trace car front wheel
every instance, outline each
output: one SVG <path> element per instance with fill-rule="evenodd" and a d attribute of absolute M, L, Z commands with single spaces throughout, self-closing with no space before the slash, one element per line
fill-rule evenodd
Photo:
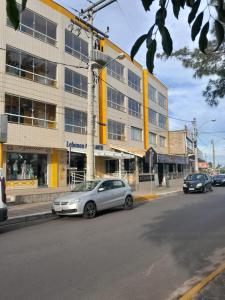
<path fill-rule="evenodd" d="M 133 198 L 131 196 L 127 196 L 126 198 L 123 206 L 125 210 L 129 210 L 133 208 Z"/>
<path fill-rule="evenodd" d="M 83 217 L 86 219 L 91 219 L 95 217 L 97 213 L 97 211 L 96 204 L 92 201 L 91 201 L 87 203 L 86 204 L 84 208 Z"/>

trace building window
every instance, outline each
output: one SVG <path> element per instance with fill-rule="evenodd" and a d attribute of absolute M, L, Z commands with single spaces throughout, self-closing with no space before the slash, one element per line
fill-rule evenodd
<path fill-rule="evenodd" d="M 125 111 L 124 100 L 125 96 L 122 93 L 115 89 L 108 87 L 107 90 L 107 99 L 108 107 L 110 107 L 121 111 Z"/>
<path fill-rule="evenodd" d="M 132 88 L 139 92 L 141 91 L 140 85 L 141 83 L 141 78 L 129 69 L 128 70 L 128 85 Z"/>
<path fill-rule="evenodd" d="M 166 138 L 162 136 L 161 137 L 160 135 L 159 140 L 160 147 L 166 147 Z"/>
<path fill-rule="evenodd" d="M 67 30 L 65 30 L 65 51 L 70 54 L 82 60 L 83 61 L 88 62 L 88 43 L 82 39 L 71 32 Z"/>
<path fill-rule="evenodd" d="M 149 141 L 150 145 L 157 145 L 157 135 L 155 133 L 149 132 Z"/>
<path fill-rule="evenodd" d="M 124 141 L 125 139 L 125 124 L 117 122 L 118 121 L 108 120 L 108 138 L 110 139 Z"/>
<path fill-rule="evenodd" d="M 160 93 L 158 93 L 158 103 L 161 107 L 166 108 L 166 97 Z"/>
<path fill-rule="evenodd" d="M 57 24 L 38 14 L 26 8 L 25 10 L 21 12 L 20 17 L 20 22 L 18 30 L 42 41 L 52 45 L 56 45 L 56 36 Z M 12 27 L 12 25 L 9 19 L 7 19 L 7 25 L 11 27 Z M 21 5 L 17 4 L 20 12 L 21 10 Z"/>
<path fill-rule="evenodd" d="M 148 111 L 149 122 L 155 125 L 157 125 L 157 114 L 154 110 L 150 109 Z"/>
<path fill-rule="evenodd" d="M 107 67 L 107 74 L 121 81 L 124 81 L 124 66 L 120 63 L 116 61 L 112 61 Z"/>
<path fill-rule="evenodd" d="M 141 118 L 141 104 L 138 102 L 130 98 L 128 98 L 128 113 L 133 116 L 139 118 Z"/>
<path fill-rule="evenodd" d="M 137 128 L 135 127 L 131 127 L 131 140 L 138 141 L 142 141 L 142 129 Z"/>
<path fill-rule="evenodd" d="M 6 179 L 9 180 L 37 180 L 39 186 L 46 186 L 47 184 L 47 154 L 26 153 L 16 152 L 8 152 L 7 154 L 6 175 Z"/>
<path fill-rule="evenodd" d="M 164 129 L 167 129 L 167 120 L 166 116 L 165 116 L 161 114 L 159 114 L 158 122 L 159 126 L 160 127 Z"/>
<path fill-rule="evenodd" d="M 80 111 L 67 108 L 65 108 L 65 131 L 68 132 L 76 133 L 81 134 L 86 134 L 87 126 L 87 113 Z"/>
<path fill-rule="evenodd" d="M 152 85 L 148 84 L 148 92 L 149 98 L 151 101 L 156 102 L 156 90 Z"/>
<path fill-rule="evenodd" d="M 56 73 L 57 65 L 54 63 L 49 61 L 42 58 L 36 57 L 30 54 L 18 49 L 11 47 L 7 45 L 6 48 L 6 72 L 12 75 L 18 76 L 27 79 L 43 84 L 50 86 L 56 86 Z"/>
<path fill-rule="evenodd" d="M 56 129 L 56 106 L 54 105 L 32 100 L 22 97 L 6 94 L 5 97 L 5 112 L 8 116 L 8 121 L 12 123 L 27 125 L 52 129 Z"/>
<path fill-rule="evenodd" d="M 68 92 L 75 94 L 81 97 L 87 98 L 87 92 L 88 86 L 87 81 L 87 77 L 78 73 L 67 68 L 65 68 L 65 91 Z"/>

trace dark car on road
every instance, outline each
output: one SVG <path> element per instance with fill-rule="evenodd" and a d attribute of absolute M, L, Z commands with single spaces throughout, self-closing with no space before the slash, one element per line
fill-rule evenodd
<path fill-rule="evenodd" d="M 197 173 L 195 174 L 191 174 L 186 177 L 186 179 L 184 179 L 183 188 L 184 193 L 195 192 L 203 192 L 212 191 L 212 183 L 213 183 L 211 178 L 209 175 L 202 173 Z"/>
<path fill-rule="evenodd" d="M 225 186 L 225 174 L 218 174 L 220 175 L 215 175 L 213 178 L 213 185 L 216 186 Z"/>

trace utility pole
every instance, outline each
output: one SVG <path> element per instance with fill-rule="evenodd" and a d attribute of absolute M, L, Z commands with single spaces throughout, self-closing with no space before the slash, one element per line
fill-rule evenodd
<path fill-rule="evenodd" d="M 95 90 L 94 63 L 93 59 L 94 39 L 94 35 L 97 29 L 93 27 L 93 17 L 95 13 L 111 4 L 117 0 L 100 0 L 90 5 L 86 10 L 81 10 L 81 14 L 86 16 L 88 20 L 87 24 L 88 24 L 89 39 L 88 44 L 88 53 L 89 57 L 88 66 L 88 89 L 87 112 L 87 149 L 86 155 L 87 159 L 86 180 L 92 180 L 95 176 L 95 160 L 94 149 L 95 151 L 94 142 L 94 104 Z M 98 5 L 103 4 L 100 6 Z"/>
<path fill-rule="evenodd" d="M 215 157 L 215 149 L 214 140 L 213 139 L 211 140 L 212 148 L 213 162 L 213 171 L 215 171 L 215 166 L 216 168 L 215 164 L 216 166 Z"/>
<path fill-rule="evenodd" d="M 197 123 L 196 118 L 193 118 L 192 124 L 193 126 L 193 141 L 194 147 L 195 163 L 195 172 L 197 173 L 199 172 L 198 163 L 198 155 L 197 140 L 198 133 L 197 128 Z"/>

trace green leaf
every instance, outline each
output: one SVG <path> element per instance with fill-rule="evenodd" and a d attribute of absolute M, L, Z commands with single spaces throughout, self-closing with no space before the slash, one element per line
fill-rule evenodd
<path fill-rule="evenodd" d="M 186 2 L 187 6 L 192 7 L 193 7 L 194 3 L 194 0 L 186 0 Z"/>
<path fill-rule="evenodd" d="M 141 0 L 145 10 L 147 11 L 150 10 L 150 6 L 151 6 L 154 0 Z"/>
<path fill-rule="evenodd" d="M 150 44 L 151 44 L 152 40 L 152 36 L 155 25 L 155 23 L 150 29 L 148 33 L 147 34 L 146 45 L 148 49 Z"/>
<path fill-rule="evenodd" d="M 195 1 L 191 11 L 188 17 L 188 22 L 190 25 L 195 18 L 201 2 L 201 0 L 196 0 L 198 1 Z"/>
<path fill-rule="evenodd" d="M 222 24 L 217 20 L 215 20 L 215 28 L 217 40 L 217 44 L 218 42 L 216 49 L 213 50 L 216 51 L 217 51 L 221 45 L 224 41 L 225 34 L 224 32 L 224 28 Z"/>
<path fill-rule="evenodd" d="M 155 24 L 159 26 L 164 26 L 166 17 L 167 16 L 167 12 L 166 8 L 160 8 L 156 13 L 156 17 Z"/>
<path fill-rule="evenodd" d="M 185 0 L 179 0 L 180 6 L 181 7 L 184 9 L 185 4 Z"/>
<path fill-rule="evenodd" d="M 206 54 L 205 51 L 207 49 L 208 45 L 208 41 L 207 36 L 209 29 L 209 22 L 207 22 L 203 27 L 200 34 L 199 41 L 199 47 L 200 51 L 204 53 L 205 54 Z"/>
<path fill-rule="evenodd" d="M 181 5 L 180 6 L 180 1 L 178 0 L 172 0 L 173 8 L 173 12 L 175 17 L 178 19 L 179 14 Z"/>
<path fill-rule="evenodd" d="M 6 7 L 7 15 L 9 19 L 15 30 L 17 30 L 19 26 L 19 12 L 16 4 L 16 0 L 7 0 L 6 5 Z"/>
<path fill-rule="evenodd" d="M 162 46 L 165 53 L 169 56 L 170 56 L 173 50 L 173 42 L 171 38 L 170 34 L 168 30 L 165 26 L 160 26 L 159 29 L 162 39 Z"/>
<path fill-rule="evenodd" d="M 191 33 L 192 41 L 194 41 L 199 32 L 200 32 L 202 24 L 204 13 L 205 12 L 201 12 L 197 17 L 194 22 L 192 28 Z"/>
<path fill-rule="evenodd" d="M 224 9 L 217 6 L 215 6 L 216 10 L 217 10 L 219 22 L 220 21 L 224 23 L 225 23 L 225 10 Z"/>
<path fill-rule="evenodd" d="M 149 46 L 149 48 L 146 54 L 146 63 L 148 70 L 151 74 L 153 73 L 154 65 L 154 59 L 156 51 L 157 45 L 157 43 L 155 39 L 154 39 Z"/>
<path fill-rule="evenodd" d="M 22 11 L 26 8 L 27 0 L 22 0 Z"/>
<path fill-rule="evenodd" d="M 141 36 L 136 40 L 136 41 L 133 46 L 131 50 L 131 55 L 130 53 L 131 59 L 132 60 L 133 60 L 138 51 L 145 40 L 146 40 L 148 36 L 149 35 L 145 34 Z"/>

